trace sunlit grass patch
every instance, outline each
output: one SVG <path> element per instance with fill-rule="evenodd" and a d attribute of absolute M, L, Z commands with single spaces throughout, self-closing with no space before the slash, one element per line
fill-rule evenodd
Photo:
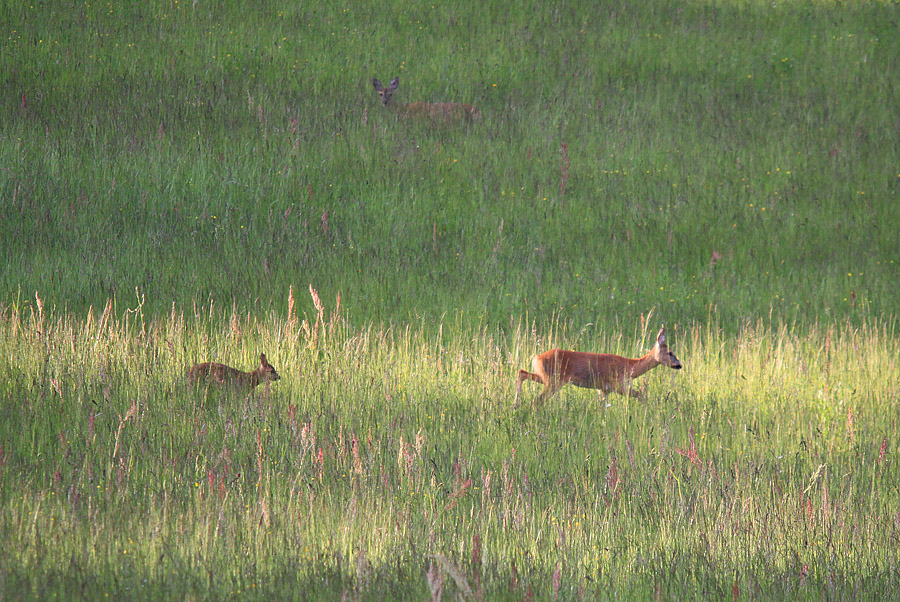
<path fill-rule="evenodd" d="M 347 327 L 336 305 L 320 299 L 313 314 L 259 319 L 213 308 L 153 318 L 108 309 L 83 316 L 6 308 L 0 326 L 7 400 L 2 442 L 2 525 L 8 550 L 1 567 L 10 580 L 34 593 L 65 592 L 87 574 L 99 592 L 156 591 L 265 592 L 314 584 L 326 591 L 376 596 L 385 588 L 411 596 L 441 582 L 449 590 L 505 596 L 519 591 L 552 592 L 624 588 L 660 588 L 673 594 L 697 591 L 686 576 L 701 571 L 705 587 L 749 589 L 774 595 L 862 587 L 886 591 L 895 558 L 890 542 L 896 516 L 890 422 L 898 400 L 897 348 L 893 322 L 833 325 L 797 332 L 784 325 L 750 324 L 733 336 L 712 325 L 683 326 L 668 335 L 685 368 L 676 374 L 647 374 L 647 402 L 612 395 L 603 405 L 592 390 L 565 389 L 545 405 L 511 409 L 515 371 L 551 342 L 629 354 L 650 345 L 639 323 L 632 334 L 612 332 L 597 341 L 561 326 L 552 332 L 520 328 L 513 335 L 458 329 Z M 191 386 L 185 382 L 186 365 L 216 349 L 219 359 L 249 357 L 262 346 L 278 366 L 282 379 L 248 394 Z M 857 580 L 863 566 L 872 580 Z M 208 573 L 232 576 L 208 580 Z"/>

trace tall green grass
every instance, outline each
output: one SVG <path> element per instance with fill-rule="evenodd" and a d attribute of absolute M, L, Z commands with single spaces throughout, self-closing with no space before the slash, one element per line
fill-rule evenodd
<path fill-rule="evenodd" d="M 0 595 L 29 598 L 570 599 L 797 599 L 897 597 L 898 476 L 894 457 L 900 386 L 896 320 L 900 139 L 895 112 L 900 52 L 897 5 L 885 2 L 641 2 L 386 3 L 352 6 L 262 1 L 246 5 L 200 1 L 56 4 L 0 2 L 0 250 L 0 544 Z M 685 370 L 646 374 L 647 403 L 569 388 L 540 408 L 529 403 L 540 389 L 529 382 L 524 405 L 511 408 L 515 374 L 536 353 L 556 346 L 637 356 L 663 321 Z M 247 370 L 264 351 L 283 379 L 249 395 L 188 385 L 184 373 L 196 361 L 217 360 Z M 483 120 L 467 125 L 401 119 L 379 107 L 370 79 L 400 75 L 399 103 L 457 101 L 479 106 Z"/>
<path fill-rule="evenodd" d="M 524 322 L 507 330 L 443 325 L 436 334 L 420 325 L 351 328 L 327 299 L 320 314 L 256 317 L 227 308 L 178 311 L 147 320 L 138 313 L 92 312 L 86 316 L 5 310 L 0 325 L 6 419 L 0 429 L 0 526 L 5 552 L 0 563 L 4 590 L 31 597 L 191 597 L 425 599 L 439 586 L 445 596 L 467 599 L 695 598 L 706 597 L 809 599 L 897 595 L 896 417 L 900 376 L 895 322 L 816 326 L 803 335 L 777 324 L 748 323 L 733 337 L 713 323 L 670 331 L 671 345 L 686 367 L 677 373 L 658 369 L 643 377 L 649 393 L 646 403 L 612 395 L 605 404 L 591 391 L 567 387 L 544 406 L 533 406 L 537 385 L 520 408 L 511 408 L 514 375 L 532 353 L 550 345 L 598 347 L 631 355 L 650 343 L 649 323 L 600 336 L 561 327 L 538 335 Z M 249 367 L 263 349 L 283 379 L 250 395 L 190 385 L 184 377 L 188 363 L 212 357 Z"/>

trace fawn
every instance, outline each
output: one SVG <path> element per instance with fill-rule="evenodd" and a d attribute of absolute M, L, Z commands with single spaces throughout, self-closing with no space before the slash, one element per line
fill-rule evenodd
<path fill-rule="evenodd" d="M 208 362 L 197 364 L 190 368 L 188 377 L 191 382 L 196 382 L 203 380 L 218 385 L 236 388 L 243 388 L 252 390 L 262 382 L 276 381 L 280 379 L 275 367 L 268 363 L 265 354 L 260 354 L 260 368 L 251 372 L 245 372 L 220 363 Z"/>
<path fill-rule="evenodd" d="M 446 122 L 465 120 L 466 121 L 478 121 L 480 117 L 480 111 L 471 105 L 459 103 L 433 103 L 419 102 L 403 105 L 397 105 L 390 102 L 392 95 L 399 85 L 399 76 L 392 79 L 387 88 L 377 79 L 373 78 L 372 83 L 375 90 L 382 97 L 382 105 L 389 108 L 393 107 L 401 114 L 407 116 L 418 116 Z"/>
<path fill-rule="evenodd" d="M 642 357 L 633 359 L 610 354 L 602 354 L 560 350 L 556 349 L 534 356 L 532 363 L 533 373 L 523 370 L 519 371 L 516 384 L 515 405 L 518 401 L 523 380 L 532 380 L 546 385 L 539 397 L 539 403 L 543 403 L 557 392 L 563 386 L 570 383 L 576 386 L 600 390 L 604 396 L 612 392 L 642 399 L 643 393 L 631 388 L 631 381 L 658 365 L 663 365 L 677 370 L 682 368 L 682 364 L 673 353 L 668 350 L 664 328 L 660 329 L 653 349 Z"/>

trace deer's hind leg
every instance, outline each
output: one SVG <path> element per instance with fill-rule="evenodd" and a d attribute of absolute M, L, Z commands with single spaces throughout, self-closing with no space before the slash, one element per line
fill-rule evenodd
<path fill-rule="evenodd" d="M 516 382 L 516 391 L 513 406 L 518 405 L 518 401 L 521 394 L 523 380 L 532 380 L 543 384 L 543 379 L 539 375 L 528 372 L 525 370 L 519 370 Z"/>
<path fill-rule="evenodd" d="M 557 379 L 552 379 L 544 385 L 545 387 L 538 398 L 538 405 L 542 405 L 560 390 L 565 383 L 564 383 Z"/>

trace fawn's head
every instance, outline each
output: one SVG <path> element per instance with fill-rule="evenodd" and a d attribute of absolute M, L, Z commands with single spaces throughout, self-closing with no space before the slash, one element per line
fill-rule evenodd
<path fill-rule="evenodd" d="M 387 87 L 384 87 L 380 81 L 376 78 L 373 78 L 372 83 L 375 90 L 381 97 L 382 101 L 382 105 L 387 106 L 393 93 L 399 87 L 399 76 L 395 76 L 391 81 Z"/>
<path fill-rule="evenodd" d="M 267 362 L 265 354 L 260 354 L 260 366 L 257 372 L 259 375 L 260 381 L 275 381 L 280 379 L 275 367 Z"/>
<path fill-rule="evenodd" d="M 658 334 L 656 342 L 652 352 L 656 361 L 661 365 L 667 366 L 673 369 L 681 369 L 682 365 L 674 353 L 668 350 L 666 335 L 663 327 Z"/>

